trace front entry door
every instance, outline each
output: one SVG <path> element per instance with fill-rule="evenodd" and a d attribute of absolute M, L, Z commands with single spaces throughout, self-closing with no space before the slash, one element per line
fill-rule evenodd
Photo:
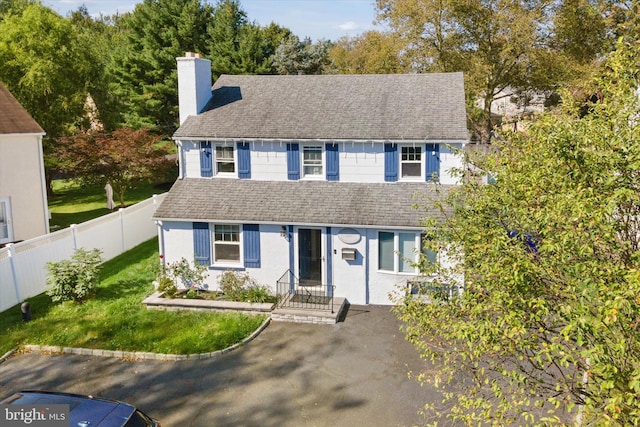
<path fill-rule="evenodd" d="M 0 198 L 0 244 L 11 242 L 13 239 L 13 231 L 11 223 L 11 215 L 10 198 Z"/>
<path fill-rule="evenodd" d="M 300 286 L 322 286 L 322 281 L 322 234 L 320 229 L 308 229 L 300 228 L 298 231 L 298 267 Z"/>

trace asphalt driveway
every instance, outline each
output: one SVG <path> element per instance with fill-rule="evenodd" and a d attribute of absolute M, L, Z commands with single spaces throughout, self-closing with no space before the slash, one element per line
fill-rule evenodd
<path fill-rule="evenodd" d="M 408 378 L 406 372 L 420 370 L 425 366 L 399 330 L 399 322 L 386 306 L 350 306 L 345 321 L 334 325 L 310 325 L 273 322 L 249 344 L 214 359 L 171 362 L 151 361 L 133 361 L 89 356 L 25 354 L 13 357 L 0 365 L 0 396 L 4 397 L 20 389 L 44 389 L 96 395 L 130 402 L 161 421 L 163 427 L 214 426 L 405 426 L 425 424 L 418 412 L 426 401 L 441 401 L 437 392 Z"/>

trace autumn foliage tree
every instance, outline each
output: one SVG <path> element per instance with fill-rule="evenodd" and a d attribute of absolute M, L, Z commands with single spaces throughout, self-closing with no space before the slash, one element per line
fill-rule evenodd
<path fill-rule="evenodd" d="M 111 133 L 79 133 L 73 136 L 61 139 L 60 143 L 56 148 L 56 155 L 63 166 L 62 170 L 68 174 L 76 177 L 86 184 L 98 184 L 103 185 L 109 182 L 112 186 L 120 206 L 124 206 L 124 195 L 127 189 L 142 182 L 153 181 L 166 178 L 174 167 L 174 161 L 170 160 L 171 145 L 160 141 L 160 136 L 155 135 L 147 128 L 135 130 L 130 128 L 120 128 Z"/>
<path fill-rule="evenodd" d="M 530 124 L 526 132 L 505 134 L 497 140 L 494 153 L 468 157 L 471 171 L 487 171 L 496 179 L 494 184 L 483 184 L 472 178 L 451 193 L 442 208 L 445 222 L 426 219 L 427 245 L 442 252 L 440 263 L 422 265 L 426 275 L 442 286 L 456 285 L 465 289 L 461 294 L 428 305 L 408 297 L 396 310 L 406 323 L 407 338 L 416 345 L 424 357 L 435 361 L 419 379 L 452 388 L 445 391 L 448 417 L 468 425 L 538 425 L 563 424 L 617 426 L 640 425 L 640 78 L 640 44 L 620 44 L 599 77 L 574 93 L 581 95 L 576 99 L 566 94 L 561 108 Z"/>

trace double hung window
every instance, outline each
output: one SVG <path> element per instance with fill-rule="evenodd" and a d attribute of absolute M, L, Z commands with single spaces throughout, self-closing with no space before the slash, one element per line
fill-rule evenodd
<path fill-rule="evenodd" d="M 236 175 L 236 151 L 233 144 L 218 144 L 207 141 L 201 141 L 200 146 L 200 177 L 211 177 L 217 175 Z M 248 164 L 245 169 L 249 169 Z"/>
<path fill-rule="evenodd" d="M 213 257 L 214 263 L 224 263 L 235 264 L 241 262 L 240 255 L 241 251 L 240 244 L 240 229 L 239 225 L 223 224 L 214 224 L 213 241 Z"/>
<path fill-rule="evenodd" d="M 215 150 L 215 170 L 216 174 L 227 173 L 235 174 L 235 169 L 234 146 L 216 145 Z"/>
<path fill-rule="evenodd" d="M 401 153 L 400 164 L 401 174 L 401 178 L 409 179 L 422 177 L 422 147 L 418 146 L 401 146 Z"/>
<path fill-rule="evenodd" d="M 321 145 L 302 146 L 302 169 L 304 177 L 323 177 L 323 149 Z"/>

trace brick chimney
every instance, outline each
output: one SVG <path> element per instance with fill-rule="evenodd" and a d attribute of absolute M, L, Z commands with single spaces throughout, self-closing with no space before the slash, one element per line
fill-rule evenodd
<path fill-rule="evenodd" d="M 184 57 L 177 57 L 178 91 L 180 125 L 182 125 L 189 115 L 196 115 L 200 113 L 209 101 L 212 95 L 211 61 L 201 58 L 200 54 L 190 52 L 186 52 Z"/>

